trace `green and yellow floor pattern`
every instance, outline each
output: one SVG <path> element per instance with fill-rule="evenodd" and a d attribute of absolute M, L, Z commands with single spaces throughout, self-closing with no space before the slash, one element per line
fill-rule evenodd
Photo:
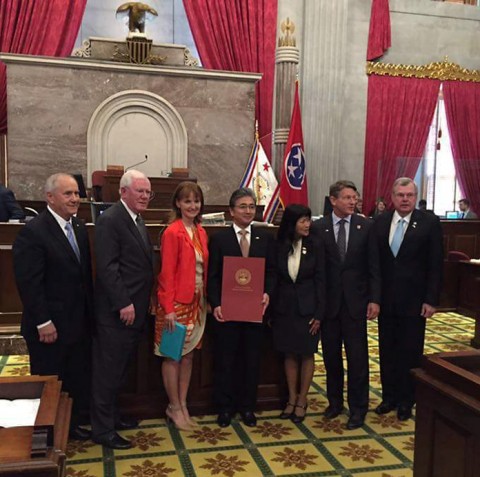
<path fill-rule="evenodd" d="M 321 415 L 326 406 L 325 389 L 325 373 L 321 353 L 317 355 L 315 377 L 310 391 L 308 415 L 304 422 L 298 425 L 277 419 L 278 411 L 258 413 L 258 424 L 256 428 L 245 427 L 239 420 L 234 420 L 232 426 L 222 429 L 216 425 L 215 416 L 204 416 L 197 419 L 199 426 L 190 432 L 180 432 L 166 425 L 163 419 L 142 421 L 138 430 L 120 432 L 125 437 L 132 440 L 134 447 L 126 451 L 112 451 L 90 442 L 70 442 L 67 451 L 67 477 L 176 477 L 180 476 L 197 477 L 318 476 L 411 477 L 414 443 L 414 420 L 399 422 L 394 413 L 378 416 L 372 411 L 380 401 L 379 359 L 376 323 L 369 323 L 370 379 L 370 409 L 363 428 L 353 431 L 346 430 L 347 415 L 328 421 Z M 438 313 L 428 321 L 425 348 L 426 354 L 469 349 L 469 343 L 474 331 L 474 320 L 454 313 Z M 0 360 L 0 376 L 24 375 L 29 373 L 28 356 L 3 356 Z"/>

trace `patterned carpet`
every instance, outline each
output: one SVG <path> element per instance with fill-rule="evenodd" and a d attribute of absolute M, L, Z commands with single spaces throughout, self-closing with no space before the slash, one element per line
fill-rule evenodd
<path fill-rule="evenodd" d="M 134 448 L 127 451 L 112 451 L 90 442 L 70 442 L 68 446 L 67 477 L 176 477 L 180 476 L 199 477 L 313 476 L 406 477 L 412 476 L 412 467 L 414 436 L 414 419 L 400 423 L 393 412 L 380 417 L 370 410 L 364 428 L 353 431 L 345 430 L 346 414 L 330 421 L 323 418 L 322 413 L 326 405 L 325 392 L 325 371 L 320 352 L 317 357 L 314 381 L 310 391 L 308 415 L 304 422 L 298 425 L 277 419 L 278 412 L 259 413 L 258 427 L 247 428 L 239 421 L 235 420 L 230 428 L 222 429 L 215 424 L 215 415 L 198 418 L 199 427 L 190 432 L 180 432 L 165 425 L 164 419 L 143 421 L 138 429 L 120 433 L 134 442 Z M 454 313 L 439 313 L 428 321 L 425 352 L 430 353 L 468 349 L 474 329 L 474 320 Z M 374 408 L 380 401 L 380 385 L 376 323 L 370 323 L 369 328 L 370 368 L 370 409 Z M 29 373 L 28 356 L 2 356 L 0 360 L 0 376 L 24 375 Z"/>

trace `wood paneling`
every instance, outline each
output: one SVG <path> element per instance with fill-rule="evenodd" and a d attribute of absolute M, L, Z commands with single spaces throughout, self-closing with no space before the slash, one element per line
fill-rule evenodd
<path fill-rule="evenodd" d="M 444 235 L 444 253 L 446 259 L 448 251 L 455 250 L 464 252 L 471 258 L 480 258 L 480 221 L 476 220 L 445 220 L 441 222 Z"/>
<path fill-rule="evenodd" d="M 414 464 L 414 477 L 476 477 L 480 468 L 480 354 L 476 352 L 458 352 L 456 353 L 440 353 L 425 357 L 421 368 L 413 371 L 417 382 L 416 397 L 416 414 Z"/>
<path fill-rule="evenodd" d="M 162 415 L 168 403 L 167 397 L 163 388 L 161 374 L 161 358 L 153 355 L 153 330 L 154 322 L 152 317 L 145 338 L 139 347 L 136 360 L 129 369 L 127 383 L 120 398 L 120 403 L 126 412 L 142 418 L 158 417 Z M 209 315 L 201 349 L 195 351 L 194 367 L 189 394 L 189 406 L 194 414 L 214 413 L 212 402 L 213 366 L 214 362 L 211 323 L 213 318 Z M 15 237 L 22 224 L 0 224 L 0 240 L 4 247 L 0 254 L 0 268 L 2 279 L 0 298 L 0 334 L 3 323 L 13 323 L 20 325 L 22 305 L 15 287 L 11 247 Z M 286 396 L 286 386 L 284 380 L 282 356 L 274 350 L 270 328 L 265 327 L 258 397 L 258 409 L 279 409 Z M 148 224 L 147 229 L 152 243 L 158 244 L 158 236 L 165 226 Z M 87 225 L 89 236 L 92 245 L 94 238 L 94 225 Z M 211 235 L 218 231 L 220 227 L 206 227 L 207 233 Z M 155 245 L 155 253 L 158 261 L 159 245 Z M 272 233 L 276 233 L 276 228 L 271 228 Z M 14 310 L 14 313 L 7 313 L 6 310 Z"/>

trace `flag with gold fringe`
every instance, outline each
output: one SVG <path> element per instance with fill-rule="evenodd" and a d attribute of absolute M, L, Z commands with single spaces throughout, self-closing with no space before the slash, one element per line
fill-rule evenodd
<path fill-rule="evenodd" d="M 269 160 L 261 144 L 258 135 L 257 131 L 255 135 L 255 140 L 240 187 L 247 187 L 253 190 L 256 196 L 257 201 L 257 205 L 264 205 L 263 221 L 268 222 L 272 221 L 279 205 L 279 185 Z"/>

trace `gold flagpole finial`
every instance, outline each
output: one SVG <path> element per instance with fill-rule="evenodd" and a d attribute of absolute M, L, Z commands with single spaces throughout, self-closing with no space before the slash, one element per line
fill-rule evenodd
<path fill-rule="evenodd" d="M 255 138 L 258 142 L 259 138 L 258 123 L 258 120 L 255 120 Z"/>

